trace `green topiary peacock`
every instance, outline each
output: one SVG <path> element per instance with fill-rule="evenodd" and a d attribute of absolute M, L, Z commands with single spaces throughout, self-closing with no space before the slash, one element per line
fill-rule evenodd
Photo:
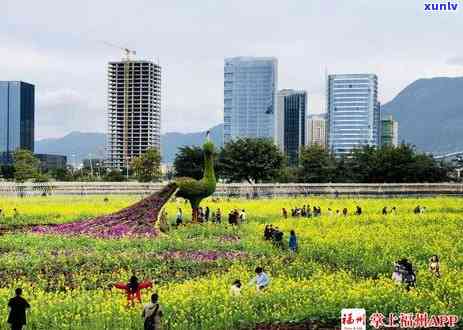
<path fill-rule="evenodd" d="M 216 188 L 216 179 L 214 169 L 214 146 L 209 137 L 209 130 L 207 133 L 206 141 L 203 145 L 204 157 L 204 172 L 201 180 L 197 180 L 187 177 L 175 179 L 178 189 L 176 196 L 189 200 L 192 208 L 192 222 L 197 222 L 199 205 L 203 199 L 213 194 Z"/>

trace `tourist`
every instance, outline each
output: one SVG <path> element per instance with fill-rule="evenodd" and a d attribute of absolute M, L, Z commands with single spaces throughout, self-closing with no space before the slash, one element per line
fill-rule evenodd
<path fill-rule="evenodd" d="M 396 215 L 397 214 L 397 210 L 395 206 L 393 208 L 392 206 L 391 213 L 391 214 Z"/>
<path fill-rule="evenodd" d="M 360 206 L 359 207 L 357 204 L 356 209 L 355 215 L 360 216 L 362 214 L 362 210 Z"/>
<path fill-rule="evenodd" d="M 218 225 L 219 224 L 221 223 L 221 213 L 220 208 L 218 208 L 215 215 L 215 221 Z"/>
<path fill-rule="evenodd" d="M 439 278 L 441 276 L 440 271 L 440 265 L 439 258 L 437 255 L 433 255 L 429 260 L 429 271 L 434 275 Z"/>
<path fill-rule="evenodd" d="M 197 221 L 201 223 L 204 221 L 204 213 L 202 207 L 199 207 L 198 210 Z"/>
<path fill-rule="evenodd" d="M 178 208 L 178 210 L 176 216 L 176 223 L 177 227 L 183 223 L 183 213 L 181 208 Z"/>
<path fill-rule="evenodd" d="M 330 218 L 333 214 L 333 212 L 331 208 L 328 208 L 327 212 L 328 210 L 328 216 L 330 216 Z"/>
<path fill-rule="evenodd" d="M 247 218 L 247 213 L 246 215 L 245 209 L 242 209 L 240 214 L 239 215 L 240 223 L 242 223 L 246 222 Z"/>
<path fill-rule="evenodd" d="M 228 221 L 230 225 L 236 225 L 238 224 L 237 221 L 235 210 L 231 210 L 229 213 L 228 217 Z"/>
<path fill-rule="evenodd" d="M 411 263 L 406 259 L 402 259 L 398 261 L 397 260 L 396 266 L 401 274 L 402 278 L 402 283 L 406 285 L 406 289 L 408 290 L 412 287 L 414 287 L 416 282 L 416 276 Z"/>
<path fill-rule="evenodd" d="M 340 215 L 340 211 L 338 208 L 336 211 L 336 217 L 339 217 Z"/>
<path fill-rule="evenodd" d="M 264 238 L 265 240 L 269 240 L 272 239 L 273 233 L 273 229 L 272 225 L 266 225 L 264 231 Z"/>
<path fill-rule="evenodd" d="M 259 290 L 263 290 L 268 287 L 270 280 L 267 274 L 264 272 L 262 267 L 257 267 L 255 270 L 256 276 L 248 283 L 251 285 L 255 284 L 258 291 Z"/>
<path fill-rule="evenodd" d="M 284 208 L 282 208 L 282 212 L 283 218 L 287 219 L 288 215 L 288 213 L 286 209 Z"/>
<path fill-rule="evenodd" d="M 290 232 L 289 243 L 289 247 L 291 254 L 293 254 L 297 252 L 298 244 L 296 235 L 294 230 L 291 230 Z"/>
<path fill-rule="evenodd" d="M 306 206 L 304 205 L 301 210 L 301 215 L 302 217 L 306 217 L 307 215 Z"/>
<path fill-rule="evenodd" d="M 208 222 L 210 218 L 210 210 L 208 206 L 205 209 L 204 218 L 206 223 L 207 222 Z"/>
<path fill-rule="evenodd" d="M 308 208 L 307 211 L 306 217 L 309 218 L 313 217 L 312 216 L 312 212 L 310 208 Z"/>
<path fill-rule="evenodd" d="M 8 303 L 9 310 L 9 314 L 7 322 L 11 325 L 11 330 L 21 330 L 26 323 L 26 309 L 29 309 L 30 307 L 29 303 L 22 297 L 22 289 L 18 287 L 15 291 L 15 297 L 11 298 Z"/>
<path fill-rule="evenodd" d="M 277 227 L 273 230 L 272 235 L 272 237 L 274 245 L 277 247 L 283 247 L 283 232 L 278 229 L 278 227 Z"/>
<path fill-rule="evenodd" d="M 402 274 L 400 271 L 400 267 L 396 264 L 394 267 L 394 272 L 393 270 L 392 277 L 393 281 L 397 284 L 401 284 L 403 283 L 403 279 Z"/>
<path fill-rule="evenodd" d="M 342 212 L 344 216 L 347 216 L 348 214 L 348 209 L 347 208 L 343 208 L 343 211 Z"/>
<path fill-rule="evenodd" d="M 414 210 L 414 214 L 418 214 L 421 213 L 421 209 L 420 205 L 417 205 Z"/>
<path fill-rule="evenodd" d="M 127 295 L 127 305 L 131 304 L 133 307 L 135 304 L 135 300 L 136 298 L 140 304 L 141 302 L 141 289 L 152 288 L 153 286 L 152 282 L 148 281 L 144 281 L 140 283 L 139 282 L 137 277 L 136 276 L 132 276 L 129 281 L 128 283 L 122 283 L 120 282 L 115 284 L 115 287 L 119 289 L 125 290 L 125 291 Z"/>
<path fill-rule="evenodd" d="M 241 294 L 241 289 L 242 285 L 240 280 L 238 279 L 232 283 L 232 284 L 230 288 L 230 295 L 233 297 L 240 296 Z"/>
<path fill-rule="evenodd" d="M 159 297 L 157 293 L 153 293 L 151 297 L 151 302 L 143 307 L 142 317 L 144 320 L 144 330 L 157 330 L 161 329 L 161 319 L 163 312 L 161 307 L 158 302 Z"/>
<path fill-rule="evenodd" d="M 388 214 L 387 210 L 387 206 L 385 206 L 384 208 L 383 206 L 382 213 L 383 215 L 387 215 Z"/>
<path fill-rule="evenodd" d="M 105 197 L 104 200 L 105 203 L 108 203 L 109 201 L 108 197 Z"/>

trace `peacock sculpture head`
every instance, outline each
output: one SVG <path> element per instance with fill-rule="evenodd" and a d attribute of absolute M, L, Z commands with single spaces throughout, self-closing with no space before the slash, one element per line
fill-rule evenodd
<path fill-rule="evenodd" d="M 210 131 L 207 131 L 206 136 L 206 140 L 203 145 L 203 151 L 206 158 L 210 157 L 213 155 L 214 151 L 214 145 L 210 139 Z"/>

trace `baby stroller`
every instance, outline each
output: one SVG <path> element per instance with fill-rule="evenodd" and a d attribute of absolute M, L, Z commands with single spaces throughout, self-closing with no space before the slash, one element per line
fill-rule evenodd
<path fill-rule="evenodd" d="M 416 283 L 416 275 L 414 271 L 413 270 L 412 264 L 406 259 L 402 259 L 398 261 L 397 261 L 395 265 L 395 271 L 399 273 L 401 277 L 402 283 L 406 285 L 408 291 L 411 287 L 415 287 Z"/>

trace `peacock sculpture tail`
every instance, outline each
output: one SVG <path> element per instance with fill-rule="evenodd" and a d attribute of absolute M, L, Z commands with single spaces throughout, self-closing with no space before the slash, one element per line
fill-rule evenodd
<path fill-rule="evenodd" d="M 33 227 L 32 231 L 37 233 L 73 235 L 78 234 L 107 238 L 129 236 L 133 235 L 154 236 L 158 233 L 153 225 L 156 220 L 162 208 L 173 195 L 189 200 L 192 208 L 192 221 L 197 223 L 198 209 L 201 201 L 205 198 L 213 194 L 216 188 L 216 179 L 214 171 L 214 145 L 209 139 L 203 144 L 204 156 L 204 172 L 202 180 L 197 180 L 190 178 L 179 178 L 174 182 L 168 184 L 162 190 L 151 195 L 133 205 L 112 214 L 97 217 L 92 219 L 77 221 L 65 224 Z"/>
<path fill-rule="evenodd" d="M 203 144 L 204 158 L 204 172 L 201 180 L 195 180 L 195 179 L 186 177 L 182 178 L 178 178 L 175 182 L 178 187 L 178 190 L 176 196 L 189 200 L 192 208 L 192 221 L 197 222 L 199 206 L 202 200 L 214 193 L 216 188 L 216 180 L 214 168 L 214 146 L 209 137 L 209 132 L 207 132 L 207 141 Z"/>
<path fill-rule="evenodd" d="M 178 186 L 174 183 L 170 183 L 161 190 L 126 208 L 112 214 L 100 216 L 95 218 L 57 225 L 37 226 L 32 228 L 32 232 L 46 234 L 76 235 L 85 235 L 103 238 L 115 238 L 127 236 L 156 236 L 158 232 L 154 225 L 162 208 L 176 191 Z"/>

